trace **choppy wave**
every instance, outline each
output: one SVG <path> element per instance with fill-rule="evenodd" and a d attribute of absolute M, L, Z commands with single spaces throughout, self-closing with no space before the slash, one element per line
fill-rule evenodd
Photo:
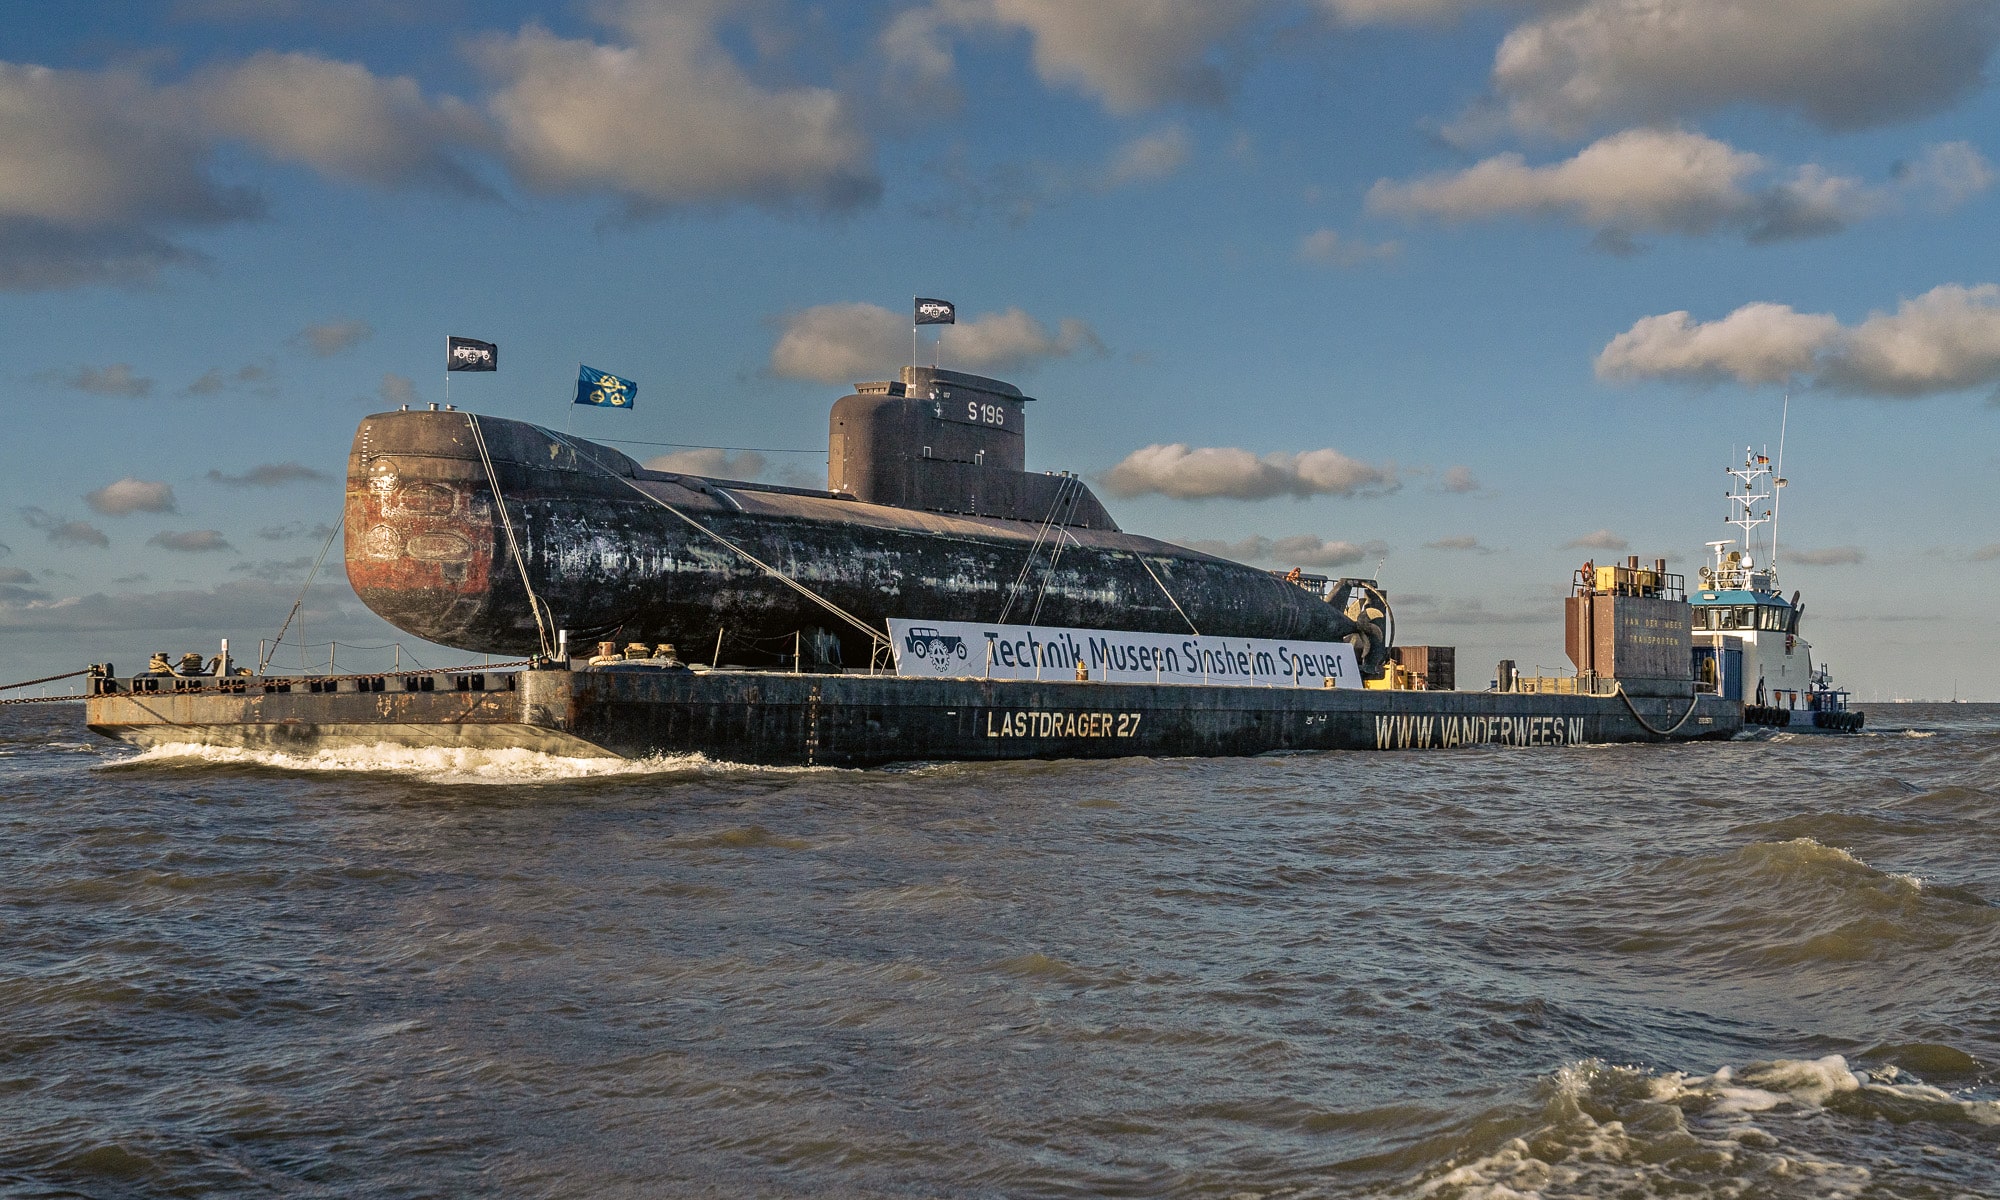
<path fill-rule="evenodd" d="M 1712 1196 L 1839 1199 L 1863 1196 L 1878 1180 L 1861 1136 L 1878 1120 L 1930 1137 L 2000 1127 L 2000 1102 L 1962 1098 L 1926 1083 L 1902 1080 L 1894 1066 L 1872 1073 L 1858 1072 L 1839 1054 L 1814 1060 L 1782 1059 L 1707 1074 L 1659 1073 L 1589 1059 L 1565 1066 L 1543 1081 L 1531 1111 L 1498 1110 L 1472 1123 L 1472 1147 L 1423 1172 L 1395 1193 L 1427 1200 L 1519 1200 L 1523 1198 Z M 1462 1129 L 1439 1141 L 1462 1140 Z"/>
<path fill-rule="evenodd" d="M 387 744 L 323 749 L 304 754 L 185 743 L 159 745 L 109 765 L 106 769 L 158 766 L 243 766 L 291 772 L 391 773 L 441 784 L 504 784 L 545 783 L 618 777 L 695 775 L 780 770 L 809 770 L 805 768 L 761 768 L 718 762 L 698 754 L 659 756 L 635 759 L 560 756 L 520 748 L 413 747 Z"/>

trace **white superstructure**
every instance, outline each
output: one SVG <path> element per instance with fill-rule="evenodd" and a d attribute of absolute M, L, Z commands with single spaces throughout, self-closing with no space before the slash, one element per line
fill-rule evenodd
<path fill-rule="evenodd" d="M 1738 537 L 1708 543 L 1714 559 L 1698 571 L 1699 588 L 1690 589 L 1697 678 L 1723 696 L 1753 706 L 1790 712 L 1844 714 L 1847 694 L 1832 686 L 1824 665 L 1815 670 L 1809 642 L 1800 634 L 1804 607 L 1796 589 L 1788 600 L 1779 588 L 1776 558 L 1775 516 L 1779 491 L 1788 482 L 1774 473 L 1769 455 L 1746 448 L 1742 466 L 1725 468 L 1731 479 L 1727 523 L 1740 530 Z M 1778 719 L 1762 723 L 1812 727 L 1826 724 L 1816 716 L 1803 720 Z M 1766 524 L 1774 527 L 1768 540 L 1757 532 Z"/>

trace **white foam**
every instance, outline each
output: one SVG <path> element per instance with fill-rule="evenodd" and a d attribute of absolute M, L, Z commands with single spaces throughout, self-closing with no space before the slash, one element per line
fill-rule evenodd
<path fill-rule="evenodd" d="M 304 772 L 385 773 L 414 776 L 430 783 L 469 784 L 542 783 L 627 776 L 705 775 L 765 771 L 808 771 L 826 768 L 764 768 L 717 762 L 699 754 L 652 756 L 638 759 L 569 757 L 516 748 L 413 747 L 387 744 L 333 748 L 300 754 L 186 743 L 158 745 L 111 765 L 120 768 L 151 764 L 195 762 L 223 765 L 245 765 Z"/>
<path fill-rule="evenodd" d="M 1815 1127 L 1829 1100 L 1855 1094 L 1931 1106 L 1935 1120 L 1963 1119 L 1984 1126 L 2000 1126 L 2000 1102 L 1964 1099 L 1916 1082 L 1896 1082 L 1899 1073 L 1887 1068 L 1871 1078 L 1855 1071 L 1841 1054 L 1816 1059 L 1783 1059 L 1721 1069 L 1710 1075 L 1654 1074 L 1590 1060 L 1565 1066 L 1547 1080 L 1539 1126 L 1467 1161 L 1441 1163 L 1434 1173 L 1410 1180 L 1400 1194 L 1444 1200 L 1517 1200 L 1561 1196 L 1669 1197 L 1687 1194 L 1691 1185 L 1726 1195 L 1757 1194 L 1774 1183 L 1809 1181 L 1810 1194 L 1830 1200 L 1852 1200 L 1872 1186 L 1872 1172 L 1862 1164 L 1832 1161 L 1787 1140 L 1788 1133 Z"/>

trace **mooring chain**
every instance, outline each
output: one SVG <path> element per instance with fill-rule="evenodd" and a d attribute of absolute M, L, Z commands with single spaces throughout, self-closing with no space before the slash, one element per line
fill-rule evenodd
<path fill-rule="evenodd" d="M 56 675 L 5 685 L 0 685 L 0 691 L 8 691 L 43 683 L 81 676 L 88 673 L 88 668 L 63 674 Z"/>

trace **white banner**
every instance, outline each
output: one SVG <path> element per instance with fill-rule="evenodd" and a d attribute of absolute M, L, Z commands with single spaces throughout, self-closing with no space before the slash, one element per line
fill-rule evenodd
<path fill-rule="evenodd" d="M 1073 680 L 1078 662 L 1085 664 L 1092 680 L 1137 683 L 1200 683 L 1238 686 L 1323 687 L 1329 677 L 1337 688 L 1363 687 L 1353 646 L 1345 642 L 1315 642 L 1236 638 L 890 618 L 888 622 L 899 677 Z"/>

